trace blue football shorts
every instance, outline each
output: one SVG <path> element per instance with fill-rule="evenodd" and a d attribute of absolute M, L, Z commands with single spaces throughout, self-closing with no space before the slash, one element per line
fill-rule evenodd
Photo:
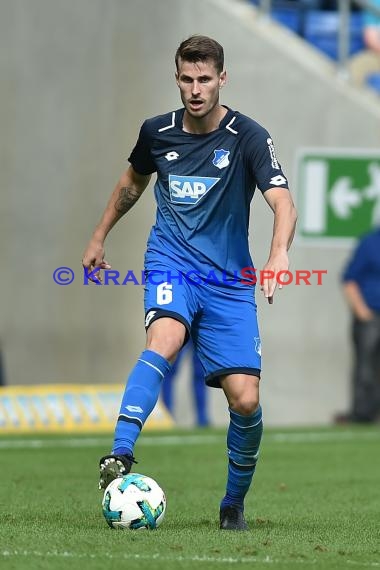
<path fill-rule="evenodd" d="M 227 374 L 238 373 L 250 374 L 260 377 L 261 363 L 261 345 L 257 319 L 257 308 L 254 296 L 254 287 L 243 289 L 235 289 L 213 284 L 191 282 L 181 273 L 157 268 L 157 270 L 146 272 L 144 303 L 145 307 L 145 325 L 146 329 L 156 320 L 163 317 L 171 317 L 183 323 L 187 330 L 186 341 L 191 334 L 195 349 L 204 369 L 206 383 L 210 386 L 220 387 L 220 377 Z"/>

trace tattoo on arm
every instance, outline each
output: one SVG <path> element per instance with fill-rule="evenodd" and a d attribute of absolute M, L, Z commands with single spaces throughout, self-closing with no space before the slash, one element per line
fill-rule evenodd
<path fill-rule="evenodd" d="M 141 195 L 135 188 L 131 187 L 122 187 L 119 192 L 119 196 L 115 204 L 115 208 L 118 213 L 122 215 L 129 211 L 131 207 L 135 204 Z"/>

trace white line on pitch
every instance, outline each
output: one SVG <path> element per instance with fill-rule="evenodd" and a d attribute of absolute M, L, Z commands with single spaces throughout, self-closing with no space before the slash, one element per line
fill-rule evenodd
<path fill-rule="evenodd" d="M 283 432 L 265 434 L 264 439 L 265 443 L 308 443 L 337 442 L 354 441 L 355 439 L 366 440 L 373 440 L 380 439 L 380 432 L 372 431 L 352 431 L 348 430 L 339 432 L 309 432 L 289 433 Z M 40 448 L 91 447 L 96 447 L 106 445 L 110 445 L 112 438 L 111 433 L 109 436 L 95 437 L 79 437 L 38 439 L 0 439 L 0 449 Z M 224 443 L 226 436 L 214 434 L 171 435 L 152 436 L 142 435 L 138 442 L 138 446 L 163 445 L 199 445 Z"/>
<path fill-rule="evenodd" d="M 304 558 L 298 560 L 293 558 L 291 560 L 277 559 L 267 556 L 262 558 L 258 557 L 216 557 L 204 555 L 186 556 L 174 556 L 162 555 L 158 553 L 152 554 L 130 554 L 126 553 L 122 554 L 104 553 L 95 554 L 93 553 L 78 553 L 67 551 L 46 551 L 48 552 L 21 550 L 4 550 L 0 551 L 0 557 L 7 558 L 28 557 L 79 559 L 92 559 L 133 560 L 144 560 L 174 562 L 189 562 L 230 564 L 233 563 L 254 563 L 281 564 L 282 567 L 288 565 L 293 566 L 294 564 L 311 565 L 316 565 L 321 560 L 313 559 L 308 560 Z M 349 565 L 355 565 L 363 567 L 380 567 L 380 562 L 369 562 L 348 560 L 339 560 Z"/>

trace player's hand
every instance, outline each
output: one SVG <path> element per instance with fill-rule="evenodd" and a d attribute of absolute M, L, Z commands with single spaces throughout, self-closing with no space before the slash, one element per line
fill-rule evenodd
<path fill-rule="evenodd" d="M 358 308 L 355 313 L 357 319 L 363 322 L 369 322 L 375 319 L 375 314 L 368 306 L 364 306 L 359 308 Z"/>
<path fill-rule="evenodd" d="M 102 282 L 101 274 L 100 271 L 106 269 L 110 269 L 111 265 L 104 259 L 105 251 L 103 242 L 94 239 L 89 242 L 83 255 L 82 262 L 83 267 L 87 274 L 89 280 L 95 283 Z"/>
<path fill-rule="evenodd" d="M 273 298 L 277 285 L 280 290 L 284 286 L 278 282 L 278 276 L 280 272 L 280 281 L 285 281 L 285 276 L 281 274 L 282 271 L 288 271 L 289 267 L 289 260 L 287 251 L 282 251 L 275 254 L 272 254 L 260 274 L 260 288 L 263 293 L 269 304 L 273 304 Z"/>

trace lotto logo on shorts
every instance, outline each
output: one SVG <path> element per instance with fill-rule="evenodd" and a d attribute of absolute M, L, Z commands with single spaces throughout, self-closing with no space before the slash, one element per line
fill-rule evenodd
<path fill-rule="evenodd" d="M 205 177 L 178 176 L 169 174 L 169 186 L 171 202 L 185 204 L 195 204 L 208 192 L 216 185 L 221 178 Z"/>

